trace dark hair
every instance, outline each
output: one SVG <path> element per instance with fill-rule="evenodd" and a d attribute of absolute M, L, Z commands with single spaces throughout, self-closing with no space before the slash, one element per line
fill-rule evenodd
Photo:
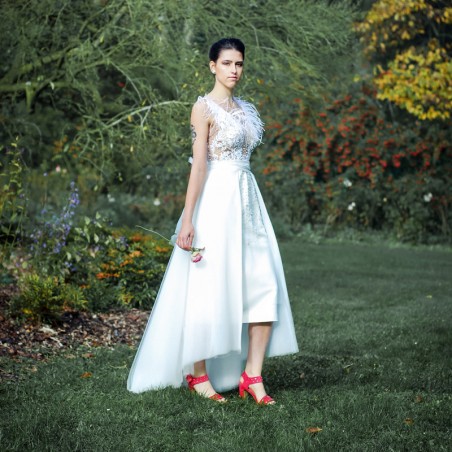
<path fill-rule="evenodd" d="M 210 48 L 209 53 L 209 57 L 210 61 L 216 62 L 218 59 L 222 50 L 227 50 L 231 49 L 236 50 L 242 53 L 243 58 L 245 58 L 245 46 L 243 42 L 239 39 L 235 38 L 223 38 L 213 44 Z"/>

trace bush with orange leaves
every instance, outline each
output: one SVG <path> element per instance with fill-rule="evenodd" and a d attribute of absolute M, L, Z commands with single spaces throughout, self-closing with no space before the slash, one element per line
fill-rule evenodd
<path fill-rule="evenodd" d="M 399 239 L 414 242 L 425 242 L 433 240 L 450 240 L 452 235 L 452 167 L 451 130 L 445 125 L 427 125 L 421 121 L 398 124 L 387 119 L 375 96 L 374 90 L 365 85 L 357 86 L 353 93 L 329 102 L 323 111 L 314 113 L 296 102 L 287 107 L 285 123 L 267 122 L 267 135 L 268 151 L 260 151 L 265 194 L 273 212 L 278 213 L 277 222 L 290 225 L 292 231 L 298 232 L 307 224 L 329 228 L 333 226 L 363 229 L 382 229 L 390 231 Z"/>
<path fill-rule="evenodd" d="M 96 259 L 97 266 L 88 277 L 88 283 L 84 287 L 84 291 L 87 295 L 92 310 L 104 310 L 113 307 L 135 307 L 143 309 L 151 309 L 153 304 L 171 252 L 171 248 L 164 245 L 162 240 L 157 240 L 152 237 L 138 233 L 124 230 L 112 233 L 115 239 Z"/>

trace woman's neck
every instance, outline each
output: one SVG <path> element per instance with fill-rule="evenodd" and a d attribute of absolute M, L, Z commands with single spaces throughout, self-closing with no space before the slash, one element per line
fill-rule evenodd
<path fill-rule="evenodd" d="M 233 97 L 233 90 L 228 89 L 222 86 L 217 86 L 216 84 L 213 89 L 208 95 L 210 97 L 215 100 L 220 101 L 226 101 L 224 100 L 232 101 Z"/>

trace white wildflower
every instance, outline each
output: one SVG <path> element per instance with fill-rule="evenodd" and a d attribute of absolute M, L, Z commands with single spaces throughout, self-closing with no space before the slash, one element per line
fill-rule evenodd
<path fill-rule="evenodd" d="M 161 205 L 161 202 L 159 198 L 155 198 L 153 202 L 154 206 L 158 206 Z"/>
<path fill-rule="evenodd" d="M 426 194 L 423 196 L 424 202 L 429 202 L 431 201 L 433 196 L 432 193 L 427 193 L 429 194 Z"/>
<path fill-rule="evenodd" d="M 353 202 L 349 204 L 347 208 L 349 211 L 353 211 L 356 206 L 356 204 L 357 203 Z"/>
<path fill-rule="evenodd" d="M 347 178 L 345 178 L 343 182 L 344 186 L 348 188 L 352 186 L 352 182 Z"/>

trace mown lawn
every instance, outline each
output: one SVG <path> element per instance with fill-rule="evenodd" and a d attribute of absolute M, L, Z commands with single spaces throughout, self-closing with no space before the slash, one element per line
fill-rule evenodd
<path fill-rule="evenodd" d="M 230 402 L 223 406 L 192 395 L 185 389 L 168 389 L 136 395 L 127 392 L 125 385 L 134 350 L 124 346 L 113 349 L 94 349 L 94 357 L 82 357 L 82 350 L 70 359 L 61 357 L 48 364 L 39 364 L 37 372 L 21 382 L 4 384 L 1 388 L 0 446 L 5 451 L 302 451 L 442 451 L 451 450 L 452 386 L 451 356 L 452 336 L 452 251 L 392 248 L 385 245 L 335 244 L 307 244 L 295 239 L 281 244 L 300 347 L 299 355 L 267 360 L 265 374 L 269 392 L 279 403 L 273 407 L 258 407 L 250 399 L 242 401 L 235 392 L 228 394 Z M 305 431 L 311 426 L 323 429 L 315 434 Z M 93 375 L 89 378 L 80 378 L 85 371 Z"/>

